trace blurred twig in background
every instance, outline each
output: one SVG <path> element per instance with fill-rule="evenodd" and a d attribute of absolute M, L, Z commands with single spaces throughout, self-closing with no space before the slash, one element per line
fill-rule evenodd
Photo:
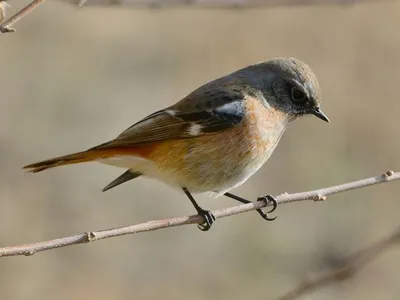
<path fill-rule="evenodd" d="M 185 6 L 189 6 L 216 8 L 250 8 L 266 6 L 299 5 L 315 5 L 320 4 L 343 5 L 381 1 L 384 0 L 88 0 L 67 0 L 68 2 L 82 6 L 87 3 L 95 5 L 134 5 L 153 8 L 157 7 Z M 2 33 L 15 32 L 15 28 L 10 27 L 36 8 L 47 0 L 34 0 L 19 11 L 2 24 L 1 14 L 4 19 L 5 3 L 4 1 L 0 1 L 0 32 Z"/>
<path fill-rule="evenodd" d="M 267 6 L 278 6 L 301 5 L 349 5 L 359 3 L 374 2 L 378 1 L 383 2 L 382 0 L 66 0 L 72 3 L 82 6 L 86 1 L 90 5 L 133 5 L 145 7 L 159 8 L 164 7 L 190 6 L 212 8 L 253 8 Z"/>
<path fill-rule="evenodd" d="M 364 267 L 383 253 L 384 251 L 400 242 L 400 227 L 395 232 L 388 237 L 356 253 L 347 259 L 341 267 L 325 272 L 312 278 L 300 283 L 298 286 L 291 290 L 277 300 L 293 300 L 301 297 L 327 285 L 340 281 L 346 280 L 352 277 Z"/>
<path fill-rule="evenodd" d="M 33 1 L 19 11 L 11 17 L 6 21 L 0 25 L 0 32 L 2 33 L 15 32 L 15 29 L 11 27 L 14 24 L 31 12 L 41 4 L 45 2 L 47 0 L 33 0 Z M 5 2 L 0 2 L 3 3 Z M 0 22 L 2 21 L 1 19 Z"/>
<path fill-rule="evenodd" d="M 4 1 L 0 1 L 0 24 L 2 23 L 6 16 L 6 10 L 9 6 L 9 4 L 8 3 Z"/>
<path fill-rule="evenodd" d="M 186 217 L 179 217 L 168 219 L 151 221 L 135 225 L 99 231 L 94 231 L 72 236 L 36 243 L 18 246 L 13 246 L 0 248 L 0 257 L 9 256 L 15 256 L 22 255 L 29 256 L 42 251 L 100 240 L 102 239 L 143 232 L 152 231 L 164 228 L 193 224 L 203 223 L 205 221 L 198 215 Z M 372 185 L 396 180 L 400 180 L 400 172 L 387 171 L 382 175 L 339 185 L 312 191 L 290 194 L 283 194 L 275 197 L 276 203 L 281 204 L 307 200 L 320 201 L 326 200 L 326 196 Z M 212 212 L 217 219 L 234 215 L 266 207 L 265 202 L 258 201 L 251 203 L 232 207 L 224 209 L 218 210 Z"/>

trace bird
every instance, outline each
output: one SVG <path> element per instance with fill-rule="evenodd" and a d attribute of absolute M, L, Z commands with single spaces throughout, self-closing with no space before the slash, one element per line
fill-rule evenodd
<path fill-rule="evenodd" d="M 217 197 L 223 195 L 243 203 L 250 203 L 247 199 L 231 194 L 229 191 L 241 185 L 263 166 L 275 149 L 289 123 L 306 115 L 313 115 L 324 121 L 330 121 L 320 108 L 321 94 L 317 77 L 308 65 L 294 57 L 278 57 L 248 66 L 204 84 L 173 105 L 157 111 L 140 120 L 118 135 L 115 139 L 83 151 L 54 158 L 27 165 L 22 168 L 34 173 L 60 166 L 93 161 L 126 169 L 124 173 L 105 187 L 102 191 L 106 191 L 130 180 L 143 176 L 161 181 L 184 192 L 202 219 L 198 226 L 201 231 L 209 231 L 216 217 L 208 210 L 204 209 L 197 203 L 192 194 L 210 192 Z M 271 195 L 257 199 L 268 204 L 273 203 L 273 211 L 278 204 Z M 273 220 L 261 208 L 256 211 L 266 220 Z"/>

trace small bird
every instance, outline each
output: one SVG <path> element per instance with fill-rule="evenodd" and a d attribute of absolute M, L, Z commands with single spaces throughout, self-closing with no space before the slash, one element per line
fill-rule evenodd
<path fill-rule="evenodd" d="M 170 185 L 182 189 L 204 221 L 197 226 L 204 231 L 209 230 L 215 219 L 211 212 L 200 207 L 195 200 L 191 193 L 213 192 L 217 196 L 224 195 L 245 204 L 251 202 L 228 192 L 242 184 L 250 177 L 268 160 L 278 143 L 289 123 L 301 116 L 312 114 L 329 123 L 328 117 L 320 110 L 320 88 L 316 77 L 308 65 L 295 58 L 276 58 L 271 60 L 252 65 L 207 83 L 192 92 L 174 105 L 158 111 L 142 119 L 121 133 L 115 139 L 84 151 L 54 158 L 25 166 L 30 172 L 36 173 L 47 169 L 64 165 L 93 161 L 124 168 L 128 170 L 105 187 L 105 191 L 140 176 L 144 176 L 157 179 Z M 267 204 L 272 201 L 276 209 L 276 201 L 270 196 L 258 198 Z M 265 220 L 273 220 L 262 209 L 256 210 Z"/>

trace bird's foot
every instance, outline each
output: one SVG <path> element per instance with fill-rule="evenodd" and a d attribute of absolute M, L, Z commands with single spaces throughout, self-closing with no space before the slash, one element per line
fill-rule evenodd
<path fill-rule="evenodd" d="M 273 218 L 268 215 L 268 213 L 271 213 L 277 209 L 278 204 L 274 197 L 270 195 L 265 195 L 267 196 L 260 197 L 256 200 L 259 201 L 261 201 L 265 203 L 265 206 L 267 206 L 271 204 L 272 202 L 272 209 L 266 213 L 262 210 L 261 209 L 257 210 L 257 211 L 264 220 L 271 221 L 275 220 L 278 217 L 273 217 Z"/>
<path fill-rule="evenodd" d="M 207 210 L 202 209 L 198 210 L 198 215 L 202 216 L 205 220 L 205 222 L 201 224 L 198 224 L 198 228 L 202 231 L 207 231 L 209 230 L 216 219 L 214 215 L 209 211 Z"/>

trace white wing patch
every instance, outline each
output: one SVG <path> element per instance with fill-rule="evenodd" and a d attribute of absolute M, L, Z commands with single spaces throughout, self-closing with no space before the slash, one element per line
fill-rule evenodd
<path fill-rule="evenodd" d="M 172 116 L 175 116 L 177 112 L 175 110 L 169 109 L 164 111 L 166 112 L 166 113 Z"/>
<path fill-rule="evenodd" d="M 235 107 L 235 105 L 240 104 L 240 101 L 231 101 L 233 102 L 226 103 L 222 105 L 217 107 L 216 109 L 222 111 L 228 111 L 232 109 L 232 107 Z M 214 110 L 211 109 L 207 109 L 206 111 L 210 113 Z"/>
<path fill-rule="evenodd" d="M 193 136 L 197 136 L 202 133 L 201 132 L 202 126 L 198 124 L 193 124 L 189 127 L 188 131 L 189 135 Z"/>

